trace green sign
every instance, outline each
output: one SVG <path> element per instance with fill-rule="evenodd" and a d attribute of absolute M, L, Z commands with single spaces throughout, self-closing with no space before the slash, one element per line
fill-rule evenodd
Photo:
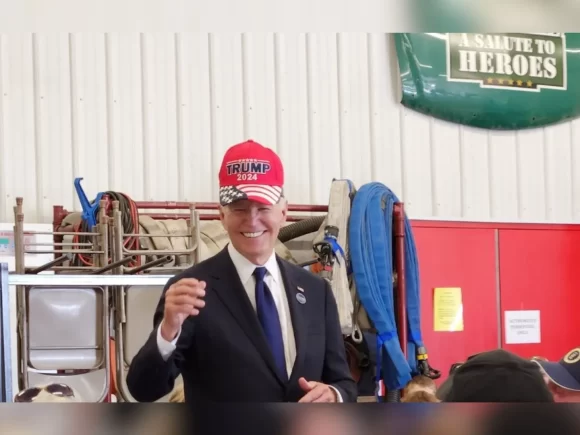
<path fill-rule="evenodd" d="M 447 46 L 448 76 L 449 81 L 480 83 L 483 87 L 490 88 L 539 91 L 543 87 L 566 90 L 565 47 L 565 38 L 564 34 L 548 35 L 511 34 L 498 34 L 490 35 L 460 33 L 462 34 L 448 34 Z"/>
<path fill-rule="evenodd" d="M 517 129 L 544 126 L 576 117 L 580 114 L 580 84 L 571 77 L 580 77 L 580 34 L 562 33 L 501 33 L 487 34 L 453 33 L 441 34 L 396 34 L 395 38 L 403 91 L 402 104 L 417 111 L 442 119 L 462 124 L 491 129 Z"/>

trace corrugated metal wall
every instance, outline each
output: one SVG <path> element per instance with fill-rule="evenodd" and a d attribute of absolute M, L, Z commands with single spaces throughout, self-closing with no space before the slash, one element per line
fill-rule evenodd
<path fill-rule="evenodd" d="M 0 221 L 13 221 L 12 209 L 16 195 L 25 197 L 26 222 L 51 222 L 53 204 L 79 209 L 73 186 L 73 177 L 82 176 L 89 198 L 101 190 L 123 191 L 137 200 L 216 200 L 218 168 L 222 153 L 230 145 L 250 137 L 277 150 L 287 165 L 288 195 L 293 203 L 326 203 L 332 177 L 348 177 L 358 185 L 373 180 L 384 182 L 406 202 L 408 214 L 415 218 L 448 218 L 468 220 L 550 221 L 570 222 L 579 219 L 580 121 L 532 131 L 495 133 L 463 128 L 404 110 L 398 103 L 398 73 L 392 37 L 382 34 L 130 34 L 1 34 L 0 39 Z"/>

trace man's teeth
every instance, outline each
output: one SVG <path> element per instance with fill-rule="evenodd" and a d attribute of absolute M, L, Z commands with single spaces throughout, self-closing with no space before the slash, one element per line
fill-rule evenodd
<path fill-rule="evenodd" d="M 264 232 L 265 231 L 261 231 L 259 232 L 253 232 L 251 233 L 247 232 L 241 233 L 246 237 L 251 238 L 255 238 L 261 236 Z"/>

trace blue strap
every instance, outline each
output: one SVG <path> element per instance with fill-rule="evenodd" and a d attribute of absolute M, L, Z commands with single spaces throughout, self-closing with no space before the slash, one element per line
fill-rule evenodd
<path fill-rule="evenodd" d="M 324 241 L 330 244 L 334 255 L 335 260 L 340 264 L 341 260 L 346 264 L 346 271 L 348 277 L 352 274 L 352 267 L 351 263 L 347 261 L 347 258 L 343 248 L 338 242 L 335 236 L 329 235 L 325 235 Z"/>
<path fill-rule="evenodd" d="M 408 359 L 405 359 L 398 337 L 395 316 L 393 280 L 393 205 L 400 201 L 391 190 L 381 183 L 373 182 L 362 186 L 355 195 L 349 223 L 349 244 L 355 283 L 360 300 L 377 331 L 377 384 L 382 380 L 389 391 L 401 390 L 417 372 L 416 348 L 423 346 L 421 335 L 418 267 L 415 245 L 409 221 L 405 218 L 406 305 L 408 324 Z"/>
<path fill-rule="evenodd" d="M 346 256 L 343 249 L 338 242 L 337 238 L 332 235 L 328 234 L 324 237 L 324 241 L 330 244 L 336 261 L 340 263 L 341 257 L 345 262 L 346 260 Z"/>
<path fill-rule="evenodd" d="M 383 345 L 395 338 L 399 341 L 396 332 L 389 332 L 382 334 L 377 334 L 376 337 L 377 361 L 376 366 L 376 379 L 377 387 L 376 385 L 375 395 L 378 403 L 381 401 L 380 397 L 380 382 L 383 378 L 383 368 L 382 364 L 383 360 Z"/>
<path fill-rule="evenodd" d="M 80 201 L 83 212 L 82 213 L 82 219 L 88 223 L 90 229 L 97 225 L 97 211 L 99 207 L 99 203 L 104 193 L 104 192 L 97 193 L 97 196 L 92 205 L 89 201 L 81 185 L 82 177 L 77 177 L 74 181 L 74 186 Z"/>

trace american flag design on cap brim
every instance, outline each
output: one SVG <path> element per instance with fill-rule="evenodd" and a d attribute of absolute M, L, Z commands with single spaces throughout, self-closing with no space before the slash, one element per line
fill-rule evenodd
<path fill-rule="evenodd" d="M 274 151 L 251 140 L 230 147 L 225 153 L 219 174 L 219 203 L 224 206 L 240 200 L 249 200 L 269 205 L 277 204 L 283 195 L 284 175 L 284 169 L 280 158 Z"/>
<path fill-rule="evenodd" d="M 243 184 L 236 186 L 224 186 L 219 189 L 220 205 L 225 206 L 239 200 L 250 200 L 270 205 L 278 203 L 282 195 L 282 187 L 276 186 L 262 185 Z"/>

